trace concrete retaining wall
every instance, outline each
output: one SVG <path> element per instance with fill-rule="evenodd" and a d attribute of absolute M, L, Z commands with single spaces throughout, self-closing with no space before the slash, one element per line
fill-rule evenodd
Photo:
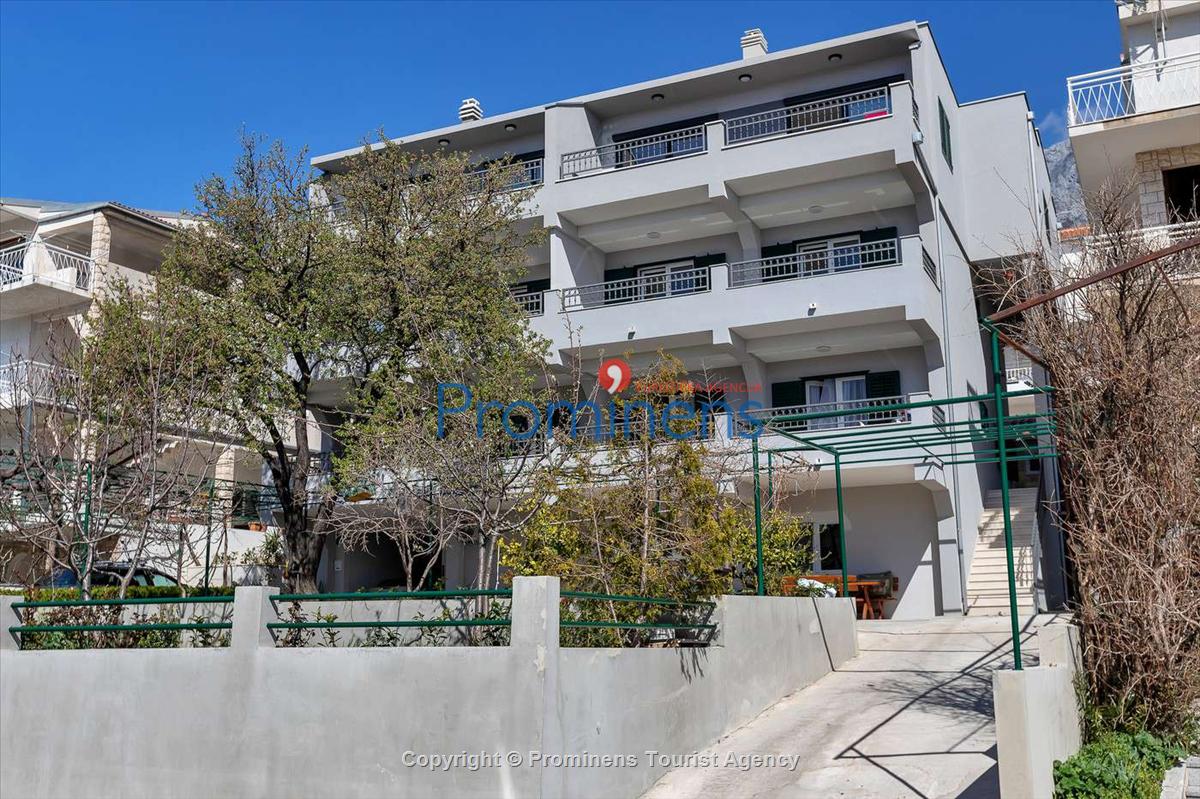
<path fill-rule="evenodd" d="M 1002 799 L 1044 799 L 1053 795 L 1053 764 L 1076 753 L 1082 745 L 1081 727 L 1075 684 L 1080 661 L 1078 630 L 1074 626 L 1054 624 L 1038 629 L 1040 666 L 1020 670 L 997 670 L 992 674 L 997 737 L 997 755 Z"/>
<path fill-rule="evenodd" d="M 645 756 L 645 749 L 684 755 L 748 720 L 778 699 L 813 682 L 857 653 L 852 602 L 841 599 L 727 597 L 715 611 L 721 627 L 717 643 L 705 649 L 559 649 L 557 579 L 519 577 L 514 588 L 511 643 L 508 647 L 276 648 L 264 625 L 275 613 L 267 588 L 238 588 L 233 617 L 232 645 L 226 649 L 18 651 L 5 631 L 0 663 L 0 796 L 210 797 L 309 796 L 634 797 L 666 770 Z M 613 754 L 637 756 L 637 764 L 556 768 L 531 763 L 530 753 L 573 756 Z M 492 757 L 474 769 L 464 762 L 446 770 L 412 764 L 421 756 L 481 755 Z M 8 601 L 0 610 L 5 628 L 15 619 Z"/>

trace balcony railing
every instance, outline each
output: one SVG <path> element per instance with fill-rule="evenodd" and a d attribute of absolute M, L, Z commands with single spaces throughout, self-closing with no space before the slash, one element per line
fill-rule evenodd
<path fill-rule="evenodd" d="M 729 286 L 735 288 L 777 281 L 799 279 L 898 264 L 899 244 L 897 238 L 881 241 L 848 245 L 769 258 L 733 263 L 729 265 Z"/>
<path fill-rule="evenodd" d="M 854 121 L 885 117 L 891 113 L 890 95 L 886 86 L 862 92 L 857 92 L 774 110 L 729 119 L 725 121 L 727 145 L 779 135 L 800 133 Z"/>
<path fill-rule="evenodd" d="M 544 312 L 544 292 L 540 291 L 535 292 L 517 293 L 513 294 L 514 299 L 528 317 L 542 316 Z"/>
<path fill-rule="evenodd" d="M 560 293 L 562 298 L 562 312 L 619 304 L 644 301 L 705 292 L 710 289 L 710 269 L 706 266 L 638 276 L 634 278 L 561 289 Z"/>
<path fill-rule="evenodd" d="M 804 430 L 808 431 L 850 428 L 872 425 L 907 423 L 911 419 L 907 410 L 878 410 L 881 408 L 909 402 L 908 395 L 886 397 L 768 408 L 747 413 L 753 418 L 765 421 L 774 429 L 789 431 Z M 833 412 L 854 410 L 852 414 L 805 420 L 771 421 L 781 416 Z"/>
<path fill-rule="evenodd" d="M 51 402 L 64 382 L 70 382 L 72 373 L 59 366 L 41 362 L 22 359 L 0 364 L 0 408 L 9 409 L 31 402 Z"/>
<path fill-rule="evenodd" d="M 1019 366 L 1006 369 L 1006 383 L 1011 384 L 1022 383 L 1033 384 L 1033 378 L 1032 365 L 1028 366 Z"/>
<path fill-rule="evenodd" d="M 526 161 L 514 161 L 506 165 L 494 164 L 473 171 L 469 173 L 482 181 L 483 177 L 496 171 L 507 171 L 512 174 L 507 189 L 514 190 L 533 187 L 542 185 L 544 160 L 539 158 Z"/>
<path fill-rule="evenodd" d="M 600 171 L 646 165 L 668 159 L 701 152 L 707 150 L 707 139 L 704 125 L 678 130 L 563 154 L 561 158 L 561 173 L 563 177 L 572 177 Z"/>
<path fill-rule="evenodd" d="M 1194 220 L 1174 224 L 1148 227 L 1121 232 L 1085 236 L 1082 240 L 1086 246 L 1097 249 L 1116 247 L 1122 244 L 1126 246 L 1141 245 L 1151 249 L 1165 247 L 1191 238 L 1200 237 L 1200 220 Z"/>
<path fill-rule="evenodd" d="M 1200 53 L 1192 53 L 1071 77 L 1067 81 L 1069 121 L 1071 126 L 1093 123 L 1200 103 Z"/>
<path fill-rule="evenodd" d="M 37 241 L 19 244 L 0 250 L 0 289 L 27 278 L 36 276 L 39 280 L 85 290 L 90 288 L 94 261 L 89 257 Z"/>

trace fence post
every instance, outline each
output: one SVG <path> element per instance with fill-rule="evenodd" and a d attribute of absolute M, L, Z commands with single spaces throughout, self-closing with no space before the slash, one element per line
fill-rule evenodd
<path fill-rule="evenodd" d="M 231 649 L 251 651 L 260 647 L 274 647 L 274 639 L 266 624 L 279 620 L 272 599 L 273 595 L 280 593 L 278 587 L 248 586 L 235 587 L 232 622 Z"/>
<path fill-rule="evenodd" d="M 535 748 L 546 756 L 564 754 L 564 735 L 557 706 L 560 633 L 560 585 L 558 577 L 514 577 L 510 641 L 520 669 L 520 681 L 530 680 L 533 684 L 532 698 L 535 704 L 534 718 L 538 726 Z M 562 796 L 563 792 L 563 778 L 559 768 L 540 768 L 540 797 Z"/>
<path fill-rule="evenodd" d="M 9 632 L 9 627 L 23 624 L 20 613 L 12 607 L 15 603 L 23 601 L 23 596 L 15 595 L 13 596 L 0 596 L 0 651 L 15 651 L 20 649 L 20 642 L 17 635 Z"/>

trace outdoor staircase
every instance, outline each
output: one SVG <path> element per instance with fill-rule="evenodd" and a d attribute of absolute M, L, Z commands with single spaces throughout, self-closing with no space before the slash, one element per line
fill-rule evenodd
<path fill-rule="evenodd" d="M 967 612 L 971 615 L 1009 615 L 1010 611 L 1001 491 L 995 490 L 987 494 L 967 586 Z M 1019 616 L 1034 614 L 1034 583 L 1035 571 L 1033 542 L 1037 527 L 1036 507 L 1038 490 L 1034 488 L 1010 489 L 1010 503 L 1012 523 L 1013 549 Z"/>

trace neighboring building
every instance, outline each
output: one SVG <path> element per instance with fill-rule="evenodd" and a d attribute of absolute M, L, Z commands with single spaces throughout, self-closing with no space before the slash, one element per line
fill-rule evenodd
<path fill-rule="evenodd" d="M 1056 245 L 1054 214 L 1040 140 L 1024 93 L 962 103 L 953 90 L 928 25 L 912 22 L 770 54 L 761 31 L 746 32 L 739 61 L 487 118 L 473 98 L 463 103 L 458 124 L 397 139 L 404 148 L 470 150 L 481 164 L 508 154 L 525 163 L 523 184 L 538 187 L 527 209 L 528 222 L 548 229 L 547 244 L 528 255 L 528 277 L 516 289 L 535 329 L 551 341 L 554 365 L 580 356 L 593 375 L 602 356 L 627 355 L 635 371 L 668 350 L 701 382 L 726 384 L 726 401 L 756 400 L 771 411 L 863 407 L 865 419 L 875 404 L 982 393 L 991 387 L 990 365 L 978 328 L 977 270 L 1033 248 Z M 888 615 L 907 619 L 962 612 L 1008 612 L 1002 553 L 996 542 L 997 469 L 987 466 L 948 466 L 916 447 L 894 463 L 850 467 L 845 474 L 848 566 L 852 572 L 892 572 L 900 581 Z M 832 474 L 826 468 L 791 501 L 791 509 L 814 523 L 819 569 L 838 571 Z M 1017 535 L 1023 610 L 1030 611 L 1037 552 L 1031 489 L 1019 493 Z M 936 419 L 928 408 L 870 422 L 901 425 Z M 356 149 L 313 158 L 319 169 L 337 173 Z M 346 573 L 354 553 L 337 552 L 335 570 Z"/>
<path fill-rule="evenodd" d="M 1200 206 L 1197 199 L 1200 189 L 1200 0 L 1118 0 L 1116 9 L 1121 31 L 1123 50 L 1119 67 L 1068 78 L 1069 136 L 1075 155 L 1081 187 L 1086 195 L 1098 192 L 1113 175 L 1128 173 L 1136 177 L 1141 224 L 1164 243 L 1200 234 Z"/>
<path fill-rule="evenodd" d="M 76 345 L 94 299 L 114 279 L 143 286 L 159 268 L 164 249 L 179 221 L 177 215 L 144 211 L 115 202 L 71 203 L 5 198 L 0 199 L 0 469 L 13 462 L 15 427 L 29 408 L 17 406 L 27 402 L 40 374 L 54 368 L 55 352 Z M 260 507 L 258 485 L 263 482 L 262 463 L 258 456 L 232 443 L 208 471 L 218 482 L 218 496 L 230 504 L 227 513 L 218 512 L 216 530 L 191 530 L 191 539 L 213 537 L 212 554 L 236 553 L 261 541 L 262 533 L 245 530 L 252 525 L 265 527 L 270 520 L 269 507 Z M 18 552 L 0 581 L 37 576 L 45 567 L 29 552 Z M 203 547 L 187 554 L 184 579 L 197 585 L 203 578 Z M 104 557 L 124 558 L 124 541 L 114 539 Z M 172 563 L 169 553 L 154 552 L 148 556 L 160 566 Z M 18 492 L 0 498 L 7 503 L 21 502 Z M 0 528 L 0 556 L 5 555 L 4 535 Z M 221 569 L 214 567 L 214 581 L 220 581 Z M 38 401 L 54 401 L 47 395 Z"/>

